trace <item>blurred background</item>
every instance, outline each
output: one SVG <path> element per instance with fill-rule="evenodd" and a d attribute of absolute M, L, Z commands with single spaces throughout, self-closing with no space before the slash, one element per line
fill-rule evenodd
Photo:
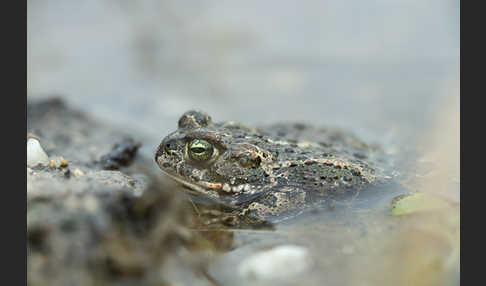
<path fill-rule="evenodd" d="M 96 0 L 76 1 L 44 0 L 28 2 L 28 100 L 56 95 L 63 97 L 68 103 L 84 110 L 92 116 L 134 131 L 145 143 L 141 151 L 149 155 L 164 135 L 175 129 L 177 120 L 184 111 L 195 108 L 208 112 L 215 121 L 236 120 L 251 124 L 293 120 L 351 128 L 365 138 L 382 143 L 389 135 L 406 142 L 420 135 L 451 95 L 448 91 L 459 84 L 459 0 L 293 1 L 180 1 L 172 0 L 154 1 Z"/>

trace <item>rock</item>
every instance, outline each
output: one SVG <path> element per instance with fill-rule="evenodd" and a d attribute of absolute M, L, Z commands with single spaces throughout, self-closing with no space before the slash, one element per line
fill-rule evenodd
<path fill-rule="evenodd" d="M 35 191 L 28 192 L 27 203 L 27 276 L 29 285 L 125 285 L 126 280 L 137 285 L 153 285 L 164 282 L 158 275 L 166 260 L 175 254 L 176 250 L 183 246 L 190 234 L 185 227 L 187 217 L 181 206 L 183 202 L 176 195 L 155 184 L 145 190 L 142 196 L 136 196 L 130 188 L 103 188 L 99 185 L 94 184 L 95 189 L 84 189 L 80 183 L 76 191 L 65 188 L 65 184 L 58 183 L 59 178 L 51 177 L 46 179 L 52 189 L 39 188 Z"/>
<path fill-rule="evenodd" d="M 122 167 L 126 167 L 130 165 L 133 161 L 141 144 L 140 142 L 137 142 L 131 138 L 124 138 L 121 142 L 114 144 L 113 148 L 108 154 L 104 155 L 100 158 L 100 163 L 103 169 L 108 170 L 117 170 Z"/>
<path fill-rule="evenodd" d="M 241 277 L 247 279 L 261 281 L 285 281 L 303 274 L 310 269 L 312 262 L 310 254 L 306 248 L 294 245 L 281 245 L 268 250 L 256 253 L 243 260 L 238 267 L 238 272 Z"/>
<path fill-rule="evenodd" d="M 29 285 L 166 285 L 166 279 L 162 274 L 167 260 L 175 259 L 179 250 L 185 247 L 192 234 L 186 227 L 189 222 L 187 202 L 172 182 L 164 182 L 156 174 L 148 172 L 141 174 L 133 169 L 134 163 L 125 172 L 104 170 L 94 161 L 122 138 L 126 138 L 127 134 L 88 118 L 82 113 L 67 107 L 58 98 L 35 103 L 28 103 L 28 129 L 41 136 L 43 145 L 51 156 L 51 161 L 40 145 L 39 139 L 32 137 L 28 139 L 27 182 L 27 278 Z M 122 159 L 118 164 L 130 163 L 139 145 L 126 140 L 126 144 L 117 149 L 111 158 Z M 153 166 L 153 158 L 140 157 L 139 163 L 143 166 Z M 187 271 L 187 263 L 179 271 Z"/>
<path fill-rule="evenodd" d="M 63 101 L 58 98 L 53 98 L 45 100 L 30 102 L 27 105 L 27 131 L 33 133 L 39 137 L 44 149 L 50 157 L 63 157 L 70 163 L 76 163 L 92 167 L 93 162 L 110 152 L 116 143 L 123 142 L 125 138 L 131 138 L 132 134 L 116 128 L 105 123 L 96 121 L 80 111 L 67 106 Z M 134 151 L 134 148 L 129 148 L 123 147 L 129 151 Z M 134 152 L 127 152 L 130 155 Z M 153 161 L 153 157 L 148 159 Z M 135 142 L 133 145 L 138 146 Z"/>

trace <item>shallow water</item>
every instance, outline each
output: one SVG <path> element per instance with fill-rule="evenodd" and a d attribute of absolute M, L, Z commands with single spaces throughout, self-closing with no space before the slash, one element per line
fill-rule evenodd
<path fill-rule="evenodd" d="M 406 264 L 399 249 L 414 251 L 428 246 L 430 233 L 434 241 L 445 241 L 445 249 L 423 253 L 424 260 L 451 255 L 450 246 L 458 248 L 455 217 L 459 216 L 458 208 L 453 208 L 444 215 L 448 227 L 438 230 L 431 226 L 436 218 L 408 219 L 392 217 L 388 210 L 391 198 L 404 192 L 440 188 L 441 194 L 459 202 L 459 168 L 449 161 L 445 162 L 451 175 L 434 177 L 446 157 L 456 154 L 456 147 L 429 138 L 454 138 L 456 129 L 449 130 L 450 125 L 436 125 L 452 114 L 458 114 L 459 58 L 459 1 L 429 1 L 403 0 L 366 2 L 358 1 L 308 1 L 299 4 L 277 1 L 231 3 L 187 1 L 97 1 L 70 2 L 49 0 L 28 2 L 28 97 L 32 99 L 58 95 L 94 117 L 129 130 L 145 144 L 139 152 L 151 158 L 156 146 L 165 135 L 175 129 L 178 118 L 186 110 L 196 108 L 208 112 L 215 121 L 236 120 L 249 124 L 296 120 L 316 124 L 338 126 L 352 130 L 366 141 L 379 143 L 393 158 L 394 169 L 399 175 L 399 184 L 368 204 L 305 216 L 290 226 L 278 225 L 276 231 L 234 231 L 233 242 L 237 249 L 225 253 L 210 266 L 210 275 L 225 285 L 247 285 L 248 281 L 235 278 L 235 267 L 248 253 L 277 244 L 296 244 L 306 246 L 313 254 L 314 266 L 300 283 L 314 285 L 324 278 L 329 284 L 354 285 L 384 285 L 393 280 L 384 274 L 373 275 L 373 270 L 412 276 L 421 271 L 421 258 Z M 417 244 L 403 246 L 401 232 L 417 237 Z M 397 261 L 404 262 L 391 270 L 386 267 Z M 428 142 L 446 146 L 443 150 Z M 408 265 L 420 265 L 409 271 Z M 372 280 L 381 275 L 383 281 Z"/>

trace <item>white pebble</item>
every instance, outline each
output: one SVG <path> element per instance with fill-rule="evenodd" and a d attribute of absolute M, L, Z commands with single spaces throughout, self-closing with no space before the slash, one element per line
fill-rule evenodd
<path fill-rule="evenodd" d="M 84 175 L 84 171 L 83 173 L 79 168 L 77 168 L 73 170 L 73 174 L 75 177 L 79 177 Z"/>
<path fill-rule="evenodd" d="M 248 257 L 242 261 L 238 267 L 238 271 L 239 275 L 247 279 L 262 280 L 286 280 L 297 276 L 297 275 L 305 273 L 311 266 L 311 259 L 309 251 L 304 247 L 293 245 L 283 245 L 265 251 L 259 252 Z"/>
<path fill-rule="evenodd" d="M 49 161 L 49 158 L 45 152 L 37 139 L 33 138 L 28 138 L 27 145 L 27 166 L 33 167 L 39 164 L 47 165 Z"/>

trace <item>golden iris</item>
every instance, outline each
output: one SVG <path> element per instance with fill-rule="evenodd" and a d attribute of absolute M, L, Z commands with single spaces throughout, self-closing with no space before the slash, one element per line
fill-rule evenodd
<path fill-rule="evenodd" d="M 212 155 L 214 150 L 212 144 L 205 140 L 199 139 L 195 139 L 190 142 L 188 150 L 189 156 L 193 159 L 199 161 L 204 161 L 209 159 Z"/>

